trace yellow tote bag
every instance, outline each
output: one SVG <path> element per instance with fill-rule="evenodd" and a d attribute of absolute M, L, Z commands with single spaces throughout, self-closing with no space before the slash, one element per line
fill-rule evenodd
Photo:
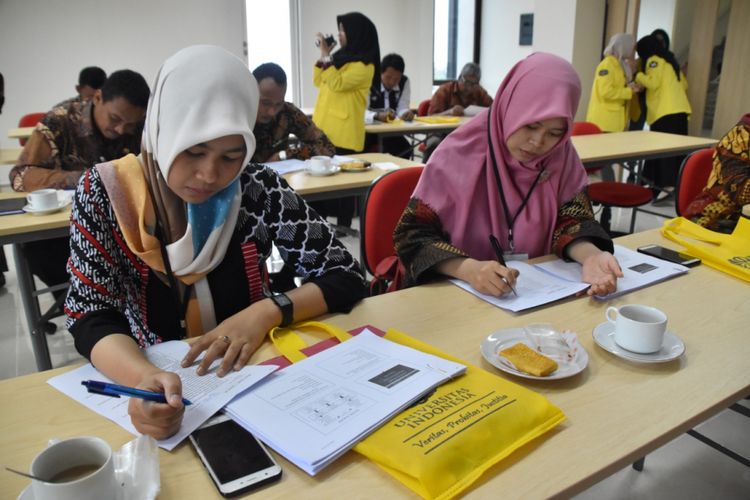
<path fill-rule="evenodd" d="M 707 265 L 746 281 L 750 281 L 750 220 L 741 216 L 732 234 L 725 234 L 712 231 L 692 222 L 686 218 L 678 217 L 665 222 L 661 230 L 662 234 L 669 239 L 685 247 L 688 254 L 699 258 Z"/>
<path fill-rule="evenodd" d="M 431 395 L 402 412 L 355 446 L 354 450 L 370 459 L 402 483 L 425 499 L 450 499 L 466 489 L 488 469 L 520 447 L 552 429 L 565 419 L 564 413 L 541 395 L 446 354 L 431 346 L 390 328 L 383 337 L 388 340 L 467 365 L 466 374 L 442 385 Z M 306 345 L 290 328 L 276 329 L 271 331 L 271 339 L 282 354 L 292 361 L 299 361 L 306 356 L 299 351 Z M 298 330 L 316 329 L 324 331 L 343 341 L 352 336 L 333 325 L 317 322 L 306 322 L 292 326 Z"/>

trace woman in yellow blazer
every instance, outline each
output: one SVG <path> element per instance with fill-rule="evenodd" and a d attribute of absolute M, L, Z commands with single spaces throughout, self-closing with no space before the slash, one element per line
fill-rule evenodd
<path fill-rule="evenodd" d="M 313 77 L 315 86 L 320 88 L 312 120 L 329 138 L 341 153 L 363 151 L 365 132 L 363 118 L 371 86 L 377 82 L 378 86 L 380 57 L 377 32 L 373 23 L 361 13 L 355 12 L 337 17 L 339 32 L 340 49 L 331 56 L 330 51 L 332 47 L 327 44 L 322 34 L 318 33 L 319 46 L 321 51 L 321 57 L 315 64 Z"/>
<path fill-rule="evenodd" d="M 682 135 L 688 135 L 688 119 L 691 109 L 686 92 L 687 85 L 675 58 L 652 34 L 639 40 L 637 44 L 638 55 L 644 62 L 644 70 L 636 74 L 635 81 L 646 89 L 647 120 L 650 130 Z M 673 191 L 683 156 L 679 156 L 656 160 L 648 160 L 644 168 L 643 177 L 653 184 L 661 194 L 657 201 L 663 201 Z"/>
<path fill-rule="evenodd" d="M 371 87 L 376 84 L 380 87 L 380 55 L 377 31 L 370 19 L 358 12 L 337 16 L 340 49 L 331 55 L 331 50 L 335 43 L 329 45 L 321 33 L 317 35 L 321 56 L 314 66 L 313 81 L 319 92 L 313 115 L 313 121 L 328 137 L 336 148 L 336 153 L 345 155 L 362 151 L 364 147 L 365 131 L 363 118 Z M 314 202 L 313 207 L 325 218 L 328 213 L 335 213 L 337 217 L 337 234 L 341 236 L 347 233 L 346 228 L 350 229 L 355 205 L 354 197 L 322 202 Z"/>
<path fill-rule="evenodd" d="M 632 82 L 632 63 L 635 52 L 635 39 L 632 34 L 622 33 L 613 36 L 604 51 L 604 58 L 597 67 L 587 113 L 586 120 L 596 124 L 602 130 L 606 132 L 619 132 L 627 129 L 630 101 L 634 94 L 640 90 L 639 86 Z"/>

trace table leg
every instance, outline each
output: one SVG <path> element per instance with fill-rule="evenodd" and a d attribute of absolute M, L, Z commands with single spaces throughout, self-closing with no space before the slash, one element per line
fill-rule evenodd
<path fill-rule="evenodd" d="M 33 349 L 38 371 L 44 371 L 52 368 L 51 361 L 46 336 L 41 323 L 41 313 L 37 299 L 33 294 L 34 290 L 33 278 L 28 261 L 23 250 L 23 244 L 14 242 L 13 247 L 19 289 L 26 318 L 31 337 Z"/>

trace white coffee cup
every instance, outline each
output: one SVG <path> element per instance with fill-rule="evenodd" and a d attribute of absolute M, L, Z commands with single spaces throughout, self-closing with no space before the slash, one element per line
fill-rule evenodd
<path fill-rule="evenodd" d="M 645 354 L 660 351 L 667 323 L 667 317 L 665 313 L 654 307 L 632 304 L 619 307 L 608 307 L 605 314 L 608 321 L 614 325 L 615 329 L 614 340 L 616 344 L 625 349 L 633 352 Z"/>
<path fill-rule="evenodd" d="M 331 158 L 326 156 L 312 156 L 309 161 L 310 170 L 317 173 L 323 173 L 329 171 L 331 168 Z"/>
<path fill-rule="evenodd" d="M 59 207 L 57 192 L 55 189 L 41 189 L 32 192 L 27 195 L 27 200 L 32 209 L 41 210 L 45 210 Z"/>
<path fill-rule="evenodd" d="M 31 474 L 48 481 L 32 480 L 31 485 L 35 500 L 92 500 L 116 498 L 118 485 L 115 477 L 112 450 L 106 442 L 97 437 L 87 436 L 68 439 L 52 444 L 35 457 L 31 465 Z"/>

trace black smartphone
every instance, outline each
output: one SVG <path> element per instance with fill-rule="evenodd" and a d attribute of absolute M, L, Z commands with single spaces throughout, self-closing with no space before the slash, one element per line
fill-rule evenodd
<path fill-rule="evenodd" d="M 671 262 L 683 265 L 687 267 L 693 267 L 698 265 L 701 263 L 700 259 L 667 248 L 652 244 L 653 245 L 648 245 L 637 248 L 638 252 Z"/>
<path fill-rule="evenodd" d="M 210 419 L 190 435 L 190 439 L 202 462 L 220 493 L 225 497 L 231 497 L 251 490 L 280 479 L 282 470 L 262 444 L 250 433 L 223 413 L 220 413 Z"/>

